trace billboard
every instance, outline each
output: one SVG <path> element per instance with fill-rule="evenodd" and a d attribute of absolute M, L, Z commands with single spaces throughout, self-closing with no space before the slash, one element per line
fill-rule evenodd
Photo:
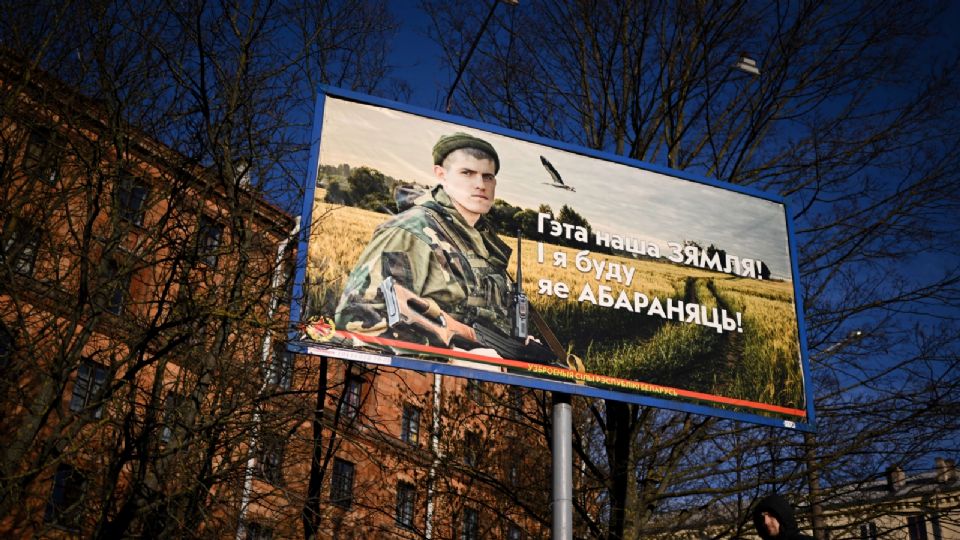
<path fill-rule="evenodd" d="M 303 215 L 304 232 L 292 311 L 295 328 L 289 346 L 292 351 L 628 402 L 805 430 L 812 429 L 813 419 L 790 221 L 784 202 L 776 196 L 500 128 L 340 90 L 328 89 L 319 97 Z"/>

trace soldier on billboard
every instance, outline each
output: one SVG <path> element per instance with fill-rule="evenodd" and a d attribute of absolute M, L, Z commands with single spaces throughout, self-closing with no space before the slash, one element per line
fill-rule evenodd
<path fill-rule="evenodd" d="M 413 200 L 411 206 L 377 227 L 348 278 L 335 314 L 336 328 L 359 334 L 448 348 L 467 350 L 483 355 L 547 363 L 557 356 L 526 334 L 527 299 L 506 272 L 511 250 L 496 234 L 486 217 L 494 202 L 500 162 L 496 150 L 488 142 L 465 133 L 442 136 L 433 147 L 433 169 L 438 185 Z"/>

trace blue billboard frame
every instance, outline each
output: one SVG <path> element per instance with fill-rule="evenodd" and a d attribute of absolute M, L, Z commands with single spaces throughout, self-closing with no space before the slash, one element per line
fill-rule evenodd
<path fill-rule="evenodd" d="M 300 320 L 303 307 L 297 299 L 303 298 L 310 226 L 319 169 L 320 146 L 325 105 L 327 97 L 378 107 L 489 132 L 527 142 L 660 174 L 754 197 L 783 205 L 793 289 L 805 400 L 805 417 L 786 418 L 726 408 L 722 405 L 761 410 L 765 408 L 731 403 L 739 400 L 699 400 L 695 398 L 669 399 L 651 394 L 628 392 L 583 384 L 573 380 L 563 380 L 520 373 L 497 372 L 399 355 L 374 353 L 346 347 L 332 347 L 301 339 L 302 333 L 295 329 L 290 332 L 287 345 L 288 351 L 299 354 L 317 355 L 442 375 L 469 378 L 491 382 L 602 399 L 609 399 L 645 406 L 716 417 L 754 424 L 810 432 L 816 432 L 813 389 L 810 381 L 807 342 L 793 224 L 786 201 L 782 197 L 745 186 L 737 185 L 666 167 L 549 139 L 465 118 L 334 87 L 322 86 L 318 94 L 312 127 L 310 156 L 305 183 L 300 236 L 290 318 L 295 327 Z"/>

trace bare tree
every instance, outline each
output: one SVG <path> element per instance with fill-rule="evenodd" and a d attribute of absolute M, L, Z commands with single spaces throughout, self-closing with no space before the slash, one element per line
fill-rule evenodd
<path fill-rule="evenodd" d="M 764 2 L 572 2 L 531 3 L 496 11 L 454 95 L 454 112 L 526 132 L 777 193 L 784 195 L 793 213 L 820 434 L 813 438 L 612 403 L 581 402 L 576 451 L 600 496 L 577 503 L 585 535 L 609 538 L 640 537 L 660 517 L 676 510 L 727 508 L 734 528 L 743 526 L 750 500 L 769 489 L 812 491 L 813 503 L 831 502 L 831 487 L 875 477 L 891 462 L 910 464 L 933 453 L 954 451 L 957 439 L 956 403 L 957 322 L 955 311 L 960 275 L 956 259 L 942 255 L 957 252 L 957 194 L 956 51 L 945 49 L 929 35 L 938 13 L 898 3 Z M 441 2 L 425 1 L 451 71 L 457 68 L 474 38 L 481 5 L 453 9 Z M 742 54 L 757 60 L 759 76 L 732 69 Z"/>
<path fill-rule="evenodd" d="M 2 150 L 3 286 L 0 296 L 4 341 L 4 447 L 0 469 L 0 519 L 13 531 L 38 531 L 47 526 L 75 526 L 95 537 L 148 536 L 222 536 L 236 530 L 247 509 L 285 490 L 276 444 L 299 427 L 304 411 L 284 399 L 294 392 L 315 392 L 316 384 L 290 378 L 289 366 L 271 344 L 281 343 L 288 328 L 281 309 L 289 280 L 292 218 L 277 208 L 298 209 L 316 84 L 329 83 L 372 91 L 403 92 L 385 76 L 384 46 L 393 24 L 382 3 L 346 1 L 312 2 L 183 4 L 160 1 L 127 6 L 113 3 L 15 2 L 0 13 Z M 51 484 L 59 500 L 49 504 Z"/>

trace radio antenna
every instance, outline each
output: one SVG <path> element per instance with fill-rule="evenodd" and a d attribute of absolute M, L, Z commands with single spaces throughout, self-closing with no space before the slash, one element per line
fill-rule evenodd
<path fill-rule="evenodd" d="M 517 261 L 516 284 L 516 292 L 521 292 L 522 272 L 521 263 L 522 251 L 521 238 L 522 234 L 522 230 L 518 225 L 517 232 Z"/>
<path fill-rule="evenodd" d="M 517 268 L 513 298 L 513 333 L 514 337 L 526 340 L 528 333 L 528 325 L 529 307 L 528 300 L 522 289 L 522 256 L 521 229 L 518 225 L 517 232 Z"/>

